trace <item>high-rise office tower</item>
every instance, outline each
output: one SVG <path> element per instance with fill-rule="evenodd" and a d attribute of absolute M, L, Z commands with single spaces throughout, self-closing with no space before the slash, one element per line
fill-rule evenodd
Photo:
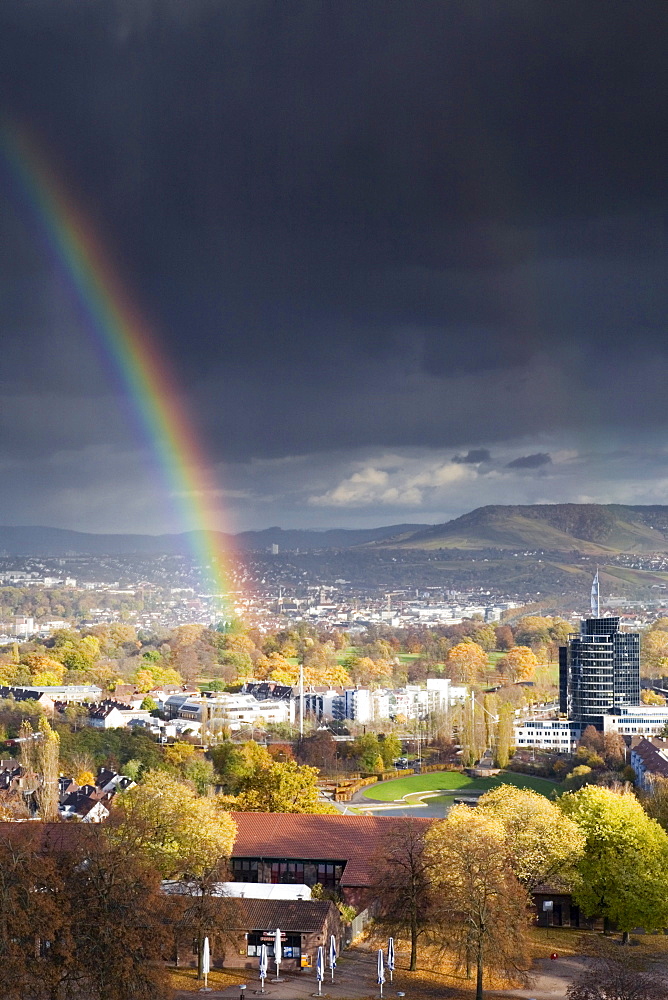
<path fill-rule="evenodd" d="M 638 705 L 640 701 L 640 678 L 639 661 L 640 637 L 638 633 L 620 632 L 618 617 L 595 617 L 582 620 L 579 634 L 570 635 L 567 647 L 561 647 L 559 653 L 560 683 L 560 712 L 583 725 L 592 724 L 602 729 L 604 715 L 614 709 L 627 705 Z"/>

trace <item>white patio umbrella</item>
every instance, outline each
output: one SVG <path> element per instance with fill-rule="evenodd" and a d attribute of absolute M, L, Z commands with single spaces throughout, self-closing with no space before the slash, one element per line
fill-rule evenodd
<path fill-rule="evenodd" d="M 337 953 L 335 936 L 330 934 L 329 957 L 329 965 L 331 972 L 331 980 L 334 981 L 334 970 L 336 966 Z"/>
<path fill-rule="evenodd" d="M 276 967 L 276 977 L 279 978 L 280 974 L 280 966 L 282 959 L 282 955 L 281 932 L 279 928 L 277 928 L 274 937 L 274 955 Z"/>
<path fill-rule="evenodd" d="M 208 975 L 210 971 L 210 949 L 208 936 L 204 938 L 202 957 L 202 970 L 205 982 L 205 989 L 208 989 Z"/>
<path fill-rule="evenodd" d="M 262 944 L 260 949 L 259 964 L 259 973 L 261 981 L 261 992 L 264 992 L 264 982 L 267 976 L 268 968 L 268 953 L 266 944 Z"/>
<path fill-rule="evenodd" d="M 393 937 L 389 937 L 388 941 L 387 956 L 387 965 L 390 975 L 390 982 L 393 983 L 393 973 L 395 966 L 395 954 L 394 941 Z"/>
<path fill-rule="evenodd" d="M 383 992 L 383 985 L 385 981 L 384 966 L 384 956 L 382 948 L 379 947 L 377 957 L 377 980 L 380 990 L 380 995 L 382 998 Z"/>
<path fill-rule="evenodd" d="M 321 996 L 321 987 L 325 972 L 325 966 L 324 949 L 322 945 L 318 946 L 316 964 L 316 976 L 318 984 L 318 996 Z"/>

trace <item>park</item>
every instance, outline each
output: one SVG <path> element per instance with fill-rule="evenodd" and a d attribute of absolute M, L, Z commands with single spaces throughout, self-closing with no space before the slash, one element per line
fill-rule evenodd
<path fill-rule="evenodd" d="M 510 785 L 522 789 L 529 789 L 551 799 L 559 790 L 559 784 L 544 778 L 505 771 L 492 776 L 473 777 L 459 771 L 442 771 L 423 774 L 412 774 L 374 784 L 366 788 L 355 797 L 355 806 L 394 815 L 419 815 L 432 818 L 443 816 L 447 810 L 456 800 L 461 799 L 472 802 L 486 792 L 503 785 Z"/>

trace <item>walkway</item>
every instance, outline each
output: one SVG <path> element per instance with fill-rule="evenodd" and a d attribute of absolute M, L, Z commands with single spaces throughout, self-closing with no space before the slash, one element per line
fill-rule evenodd
<path fill-rule="evenodd" d="M 358 948 L 351 948 L 340 957 L 335 974 L 335 983 L 331 983 L 329 969 L 322 985 L 322 996 L 328 1000 L 365 1000 L 380 997 L 376 979 L 376 953 Z M 565 958 L 555 961 L 547 959 L 537 961 L 530 988 L 486 993 L 487 1000 L 531 1000 L 564 1000 L 568 984 L 583 968 L 584 960 L 579 958 Z M 473 1000 L 474 987 L 459 989 L 421 978 L 419 973 L 412 974 L 398 968 L 390 985 L 388 972 L 382 994 L 386 1000 L 397 1000 L 398 992 L 403 992 L 408 1000 Z M 283 982 L 274 983 L 268 978 L 264 995 L 269 1000 L 310 1000 L 318 995 L 314 969 L 312 969 L 282 976 Z M 235 985 L 206 994 L 212 1000 L 238 1000 L 244 994 L 244 1000 L 261 1000 L 260 984 L 255 970 L 251 970 L 246 979 L 247 989 L 242 991 Z M 177 1000 L 192 1000 L 198 993 L 175 993 Z"/>

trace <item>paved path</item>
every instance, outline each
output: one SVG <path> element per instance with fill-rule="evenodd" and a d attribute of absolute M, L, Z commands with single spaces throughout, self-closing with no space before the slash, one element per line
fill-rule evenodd
<path fill-rule="evenodd" d="M 494 996 L 521 998 L 535 998 L 535 1000 L 559 1000 L 566 997 L 567 986 L 585 969 L 586 959 L 579 957 L 564 957 L 556 960 L 542 959 L 536 961 L 532 970 L 530 986 L 522 989 L 499 992 Z"/>
<path fill-rule="evenodd" d="M 348 949 L 339 960 L 332 985 L 328 969 L 322 987 L 322 997 L 328 1000 L 357 1000 L 380 997 L 376 980 L 376 953 L 356 948 Z M 584 959 L 568 957 L 552 961 L 547 958 L 536 963 L 530 986 L 525 989 L 498 991 L 488 994 L 490 1000 L 514 999 L 519 1000 L 564 1000 L 568 985 L 584 966 Z M 397 1000 L 398 991 L 404 991 L 407 1000 L 434 1000 L 439 997 L 446 1000 L 473 999 L 474 992 L 472 985 L 462 990 L 423 981 L 402 970 L 396 970 L 394 983 L 390 985 L 388 972 L 383 992 L 384 1000 Z M 268 978 L 264 995 L 269 1000 L 307 1000 L 318 995 L 314 969 L 312 969 L 282 976 L 283 982 L 274 984 Z M 255 970 L 249 970 L 244 1000 L 261 1000 L 260 984 Z M 215 1000 L 239 1000 L 241 993 L 237 984 L 202 995 Z M 176 993 L 178 1000 L 193 1000 L 198 993 Z"/>

